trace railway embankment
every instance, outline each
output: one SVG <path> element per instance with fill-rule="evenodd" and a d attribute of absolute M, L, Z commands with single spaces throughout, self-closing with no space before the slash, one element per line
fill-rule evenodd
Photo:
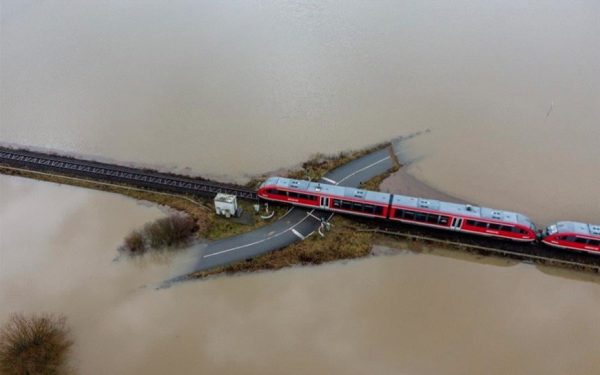
<path fill-rule="evenodd" d="M 240 200 L 239 205 L 250 219 L 243 222 L 224 218 L 215 214 L 212 200 L 201 195 L 196 195 L 152 190 L 151 188 L 135 186 L 119 180 L 109 180 L 72 172 L 64 173 L 44 168 L 36 170 L 20 165 L 16 167 L 5 163 L 0 163 L 0 173 L 119 194 L 168 207 L 189 216 L 195 223 L 191 234 L 185 236 L 185 241 L 214 241 L 256 230 L 276 220 L 285 214 L 289 207 L 273 205 L 269 208 L 276 213 L 270 221 L 262 220 L 259 213 L 255 213 L 253 205 L 257 202 L 250 200 Z M 210 274 L 222 272 L 248 272 L 257 270 L 274 269 L 297 264 L 318 264 L 331 261 L 365 256 L 370 251 L 372 235 L 366 233 L 360 234 L 339 229 L 320 241 L 314 236 L 282 251 L 266 254 L 272 257 L 266 260 L 261 257 L 256 261 L 246 261 L 234 264 L 232 268 L 224 267 L 213 270 Z M 317 154 L 305 162 L 280 174 L 295 178 L 307 178 L 318 179 L 329 171 L 382 148 L 390 147 L 390 143 L 382 143 L 359 150 L 345 151 L 333 155 Z M 158 223 L 147 223 L 143 228 L 132 231 L 124 240 L 122 250 L 133 246 L 133 251 L 123 251 L 122 254 L 131 255 L 142 253 L 178 249 L 180 244 L 170 243 L 164 246 L 152 246 L 151 233 L 158 231 L 150 230 Z M 241 188 L 250 190 L 256 187 L 267 175 L 255 177 Z M 169 175 L 175 178 L 187 179 L 192 177 L 177 175 Z M 160 172 L 144 169 L 143 171 L 155 174 Z M 335 218 L 334 225 L 345 219 Z M 195 178 L 199 181 L 208 181 L 201 178 Z M 216 185 L 220 182 L 210 181 Z M 164 237 L 170 235 L 163 232 Z M 80 160 L 72 159 L 75 163 Z"/>
<path fill-rule="evenodd" d="M 466 256 L 472 259 L 499 259 L 532 263 L 543 267 L 547 266 L 558 269 L 570 269 L 595 273 L 600 273 L 600 258 L 589 254 L 564 251 L 537 246 L 462 236 L 444 231 L 404 226 L 391 227 L 385 223 L 361 220 L 337 215 L 330 221 L 332 229 L 323 236 L 315 235 L 274 252 L 270 252 L 250 259 L 192 274 L 190 278 L 203 278 L 214 275 L 274 270 L 292 266 L 313 265 L 337 261 L 381 255 L 379 244 L 394 247 L 392 243 L 410 252 L 439 254 L 439 248 L 460 258 Z M 211 199 L 198 195 L 186 194 L 164 191 L 155 191 L 125 183 L 107 180 L 93 180 L 85 176 L 64 175 L 53 171 L 40 171 L 0 164 L 0 173 L 20 176 L 116 193 L 166 206 L 188 214 L 196 222 L 194 238 L 206 240 L 218 240 L 254 230 L 270 223 L 254 212 L 253 201 L 240 201 L 244 210 L 255 215 L 250 223 L 239 223 L 215 215 Z M 361 187 L 368 190 L 400 191 L 404 194 L 434 198 L 455 200 L 415 179 L 404 171 L 400 162 L 396 158 L 394 170 L 362 183 Z M 278 171 L 278 174 L 300 179 L 318 179 L 328 171 L 375 151 L 391 145 L 386 143 L 361 150 L 330 155 L 318 154 L 290 171 Z M 266 176 L 259 176 L 242 188 L 250 190 L 258 185 Z M 284 215 L 288 208 L 284 206 L 275 206 L 275 220 Z"/>

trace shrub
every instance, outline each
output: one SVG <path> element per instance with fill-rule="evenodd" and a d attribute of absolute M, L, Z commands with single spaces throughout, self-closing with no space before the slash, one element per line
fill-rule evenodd
<path fill-rule="evenodd" d="M 69 331 L 66 327 L 66 318 L 49 315 L 35 315 L 27 317 L 22 314 L 15 314 L 10 316 L 9 320 L 0 330 L 0 372 L 7 375 L 14 374 L 62 374 L 66 369 L 66 361 L 68 353 L 73 343 L 70 338 Z"/>
<path fill-rule="evenodd" d="M 125 238 L 124 243 L 120 250 L 130 255 L 140 255 L 151 249 L 173 248 L 188 242 L 197 228 L 197 225 L 193 218 L 187 215 L 175 214 L 146 224 L 141 231 L 137 230 L 132 232 Z"/>
<path fill-rule="evenodd" d="M 172 215 L 170 216 L 145 225 L 144 230 L 148 239 L 149 245 L 152 248 L 157 248 L 172 247 L 186 242 L 192 235 L 194 231 L 195 223 L 191 217 L 182 215 Z"/>
<path fill-rule="evenodd" d="M 124 245 L 125 249 L 131 253 L 136 254 L 141 254 L 146 251 L 146 247 L 143 234 L 137 230 L 132 232 L 126 237 L 124 241 Z"/>

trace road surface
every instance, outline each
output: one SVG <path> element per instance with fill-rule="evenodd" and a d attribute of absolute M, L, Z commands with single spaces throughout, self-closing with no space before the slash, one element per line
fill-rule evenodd
<path fill-rule="evenodd" d="M 198 245 L 190 248 L 184 262 L 179 262 L 175 267 L 174 276 L 163 283 L 161 287 L 166 287 L 175 282 L 185 280 L 189 274 L 247 259 L 272 251 L 280 249 L 314 234 L 321 224 L 321 219 L 329 219 L 334 213 L 301 208 L 293 207 L 282 217 L 273 223 L 254 231 L 216 241 L 209 244 Z M 331 171 L 325 175 L 321 182 L 353 187 L 358 187 L 360 183 L 387 172 L 393 167 L 395 162 L 391 155 L 397 149 L 385 148 L 361 157 Z"/>

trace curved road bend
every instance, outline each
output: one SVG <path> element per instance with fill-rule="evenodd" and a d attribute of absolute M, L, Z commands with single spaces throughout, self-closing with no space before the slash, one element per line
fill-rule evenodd
<path fill-rule="evenodd" d="M 207 245 L 198 245 L 191 247 L 184 263 L 178 265 L 174 271 L 175 276 L 164 282 L 160 287 L 169 287 L 173 282 L 184 281 L 189 274 L 253 257 L 268 252 L 280 249 L 313 234 L 320 226 L 322 218 L 329 219 L 333 214 L 329 212 L 294 207 L 276 222 L 251 232 L 213 242 Z M 390 155 L 390 148 L 384 148 L 352 161 L 326 174 L 320 182 L 355 187 L 361 183 L 386 172 L 394 166 L 394 162 Z"/>

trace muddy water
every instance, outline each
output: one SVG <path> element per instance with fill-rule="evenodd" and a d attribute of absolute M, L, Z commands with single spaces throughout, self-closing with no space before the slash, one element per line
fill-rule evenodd
<path fill-rule="evenodd" d="M 433 131 L 405 145 L 410 173 L 452 195 L 480 204 L 525 211 L 541 224 L 559 218 L 599 221 L 598 181 L 600 97 L 600 10 L 597 2 L 453 2 L 453 7 L 431 3 L 291 2 L 155 3 L 94 3 L 2 1 L 0 43 L 0 140 L 168 168 L 185 166 L 198 173 L 234 178 L 297 163 L 313 152 L 350 149 L 429 127 Z M 394 256 L 344 264 L 190 283 L 158 292 L 138 287 L 168 274 L 167 264 L 111 264 L 115 248 L 125 233 L 162 213 L 115 196 L 0 176 L 0 321 L 11 311 L 55 311 L 67 314 L 77 340 L 75 364 L 83 373 L 183 373 L 190 372 L 301 373 L 514 374 L 597 374 L 600 370 L 598 345 L 600 284 L 523 265 L 504 266 L 467 262 L 436 256 Z"/>
<path fill-rule="evenodd" d="M 600 280 L 596 278 L 581 279 L 544 274 L 531 266 L 510 264 L 503 261 L 476 263 L 472 258 L 456 259 L 430 255 L 404 254 L 312 268 L 302 268 L 189 283 L 161 291 L 140 287 L 165 275 L 169 266 L 148 262 L 112 264 L 116 246 L 129 229 L 162 215 L 160 210 L 119 196 L 0 175 L 0 261 L 0 322 L 12 311 L 36 312 L 47 311 L 67 314 L 76 342 L 73 365 L 84 374 L 246 373 L 251 374 L 310 373 L 503 374 L 597 374 L 600 369 L 598 310 L 600 306 Z"/>
<path fill-rule="evenodd" d="M 429 136 L 416 140 L 409 149 L 408 159 L 419 159 L 410 172 L 448 193 L 477 203 L 525 211 L 542 224 L 559 218 L 600 221 L 598 160 L 600 132 L 600 8 L 597 1 L 564 2 L 559 0 L 524 4 L 520 1 L 460 1 L 449 4 L 421 2 L 410 3 L 344 1 L 316 2 L 178 2 L 166 5 L 129 2 L 82 4 L 59 1 L 41 2 L 3 1 L 1 44 L 1 142 L 12 142 L 170 168 L 187 168 L 206 175 L 234 178 L 297 163 L 311 153 L 359 147 L 416 130 L 433 129 Z"/>

